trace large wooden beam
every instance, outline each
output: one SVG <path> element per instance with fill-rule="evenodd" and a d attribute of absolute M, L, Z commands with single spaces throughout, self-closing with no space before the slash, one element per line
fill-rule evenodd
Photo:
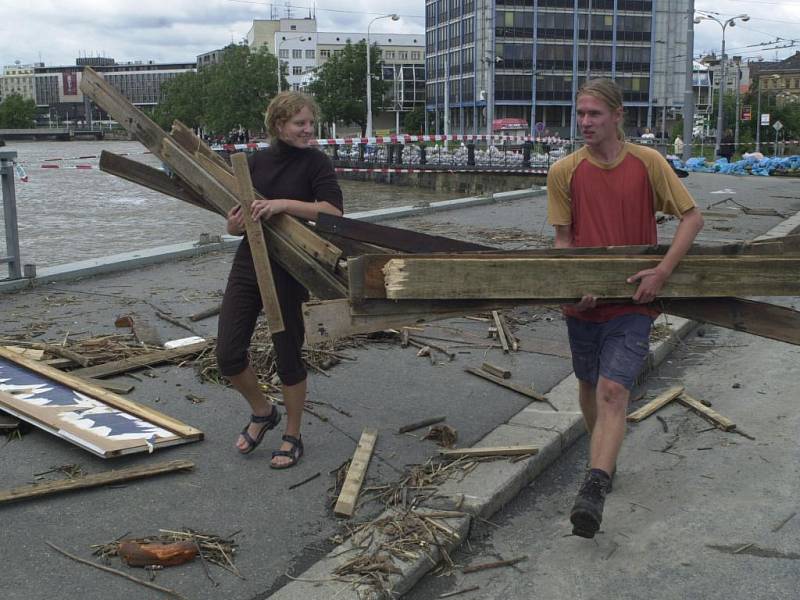
<path fill-rule="evenodd" d="M 456 240 L 441 236 L 436 236 L 388 226 L 375 224 L 353 219 L 325 214 L 320 214 L 316 222 L 316 229 L 321 232 L 331 233 L 347 238 L 405 252 L 417 253 L 456 252 L 491 250 L 496 248 L 475 243 Z"/>
<path fill-rule="evenodd" d="M 270 332 L 273 334 L 285 331 L 285 327 L 272 272 L 263 229 L 260 222 L 254 221 L 251 214 L 254 199 L 252 183 L 246 154 L 236 153 L 231 158 L 238 189 L 238 198 L 247 233 L 247 237 L 250 247 L 264 311 Z"/>
<path fill-rule="evenodd" d="M 216 208 L 179 180 L 172 178 L 164 172 L 143 163 L 103 150 L 100 156 L 99 167 L 101 171 L 111 174 L 131 182 L 218 214 L 222 214 Z"/>
<path fill-rule="evenodd" d="M 643 256 L 559 258 L 463 258 L 459 256 L 436 258 L 423 258 L 408 255 L 389 260 L 383 270 L 385 285 L 385 297 L 391 299 L 534 299 L 579 298 L 587 293 L 608 299 L 628 299 L 635 291 L 637 284 L 627 283 L 626 279 L 639 271 L 655 268 L 659 260 Z M 768 256 L 706 257 L 688 256 L 682 260 L 660 293 L 661 297 L 791 296 L 800 295 L 800 259 Z"/>
<path fill-rule="evenodd" d="M 223 215 L 237 204 L 235 195 L 199 165 L 192 154 L 178 144 L 144 113 L 135 107 L 121 94 L 90 68 L 86 68 L 83 73 L 80 87 L 84 94 L 93 100 L 160 159 L 168 164 L 179 177 L 199 196 Z M 332 298 L 345 296 L 343 285 L 334 278 L 322 285 L 315 286 L 315 274 L 326 271 L 293 243 L 291 232 L 284 231 L 279 235 L 269 237 L 282 238 L 275 242 L 281 246 L 281 252 L 273 252 L 275 259 L 290 272 L 314 294 L 324 298 Z M 303 264 L 303 272 L 299 275 L 292 270 L 298 264 Z M 273 225 L 276 229 L 280 226 L 277 221 Z"/>
<path fill-rule="evenodd" d="M 360 490 L 362 486 L 378 435 L 377 429 L 365 428 L 363 431 L 354 454 L 334 510 L 335 516 L 348 518 L 353 515 Z"/>

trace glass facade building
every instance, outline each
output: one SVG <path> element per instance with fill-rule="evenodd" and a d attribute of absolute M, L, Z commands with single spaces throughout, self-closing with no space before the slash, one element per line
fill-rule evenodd
<path fill-rule="evenodd" d="M 470 0 L 426 0 L 426 48 L 427 94 L 426 109 L 431 132 L 487 133 L 487 119 L 523 118 L 533 132 L 535 122 L 566 137 L 571 131 L 574 95 L 587 76 L 615 78 L 624 91 L 628 128 L 650 127 L 657 129 L 683 105 L 685 81 L 688 0 Z"/>

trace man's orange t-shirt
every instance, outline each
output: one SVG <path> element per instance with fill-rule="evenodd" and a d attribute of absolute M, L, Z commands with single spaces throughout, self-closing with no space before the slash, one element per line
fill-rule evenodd
<path fill-rule="evenodd" d="M 611 163 L 603 163 L 594 158 L 585 147 L 557 161 L 550 169 L 547 180 L 548 204 L 548 220 L 553 225 L 571 225 L 575 247 L 650 245 L 657 243 L 656 211 L 678 216 L 695 207 L 694 201 L 665 159 L 655 150 L 626 142 L 616 160 Z M 635 313 L 654 315 L 653 309 L 638 305 L 608 304 L 580 312 L 565 306 L 565 314 L 586 320 L 604 322 L 622 314 Z"/>

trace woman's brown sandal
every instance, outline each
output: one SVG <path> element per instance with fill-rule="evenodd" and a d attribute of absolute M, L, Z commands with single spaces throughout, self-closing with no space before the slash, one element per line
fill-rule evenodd
<path fill-rule="evenodd" d="M 276 469 L 285 469 L 295 466 L 303 455 L 304 449 L 301 439 L 287 434 L 282 436 L 282 440 L 291 444 L 292 448 L 289 450 L 276 450 L 272 452 L 272 458 L 281 456 L 290 458 L 290 462 L 282 464 L 278 464 L 270 463 L 271 468 Z"/>
<path fill-rule="evenodd" d="M 247 444 L 246 448 L 238 450 L 242 454 L 248 454 L 255 450 L 262 441 L 266 432 L 276 427 L 281 422 L 281 413 L 273 403 L 271 414 L 267 416 L 251 415 L 250 420 L 241 433 Z M 250 423 L 263 423 L 264 425 L 254 439 L 248 431 Z"/>

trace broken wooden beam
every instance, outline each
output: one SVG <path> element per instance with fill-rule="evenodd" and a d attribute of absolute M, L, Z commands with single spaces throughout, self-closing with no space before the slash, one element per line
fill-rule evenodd
<path fill-rule="evenodd" d="M 247 239 L 250 246 L 257 280 L 265 316 L 271 335 L 285 330 L 284 323 L 277 292 L 275 286 L 263 229 L 260 222 L 254 221 L 251 214 L 254 197 L 247 157 L 244 153 L 235 153 L 231 158 L 238 190 L 237 197 L 247 233 Z"/>
<path fill-rule="evenodd" d="M 37 498 L 64 492 L 120 483 L 178 471 L 192 470 L 195 466 L 193 462 L 185 460 L 174 460 L 168 462 L 145 466 L 132 467 L 92 474 L 65 480 L 30 484 L 6 490 L 0 492 L 0 504 L 8 503 L 26 499 Z"/>
<path fill-rule="evenodd" d="M 189 319 L 194 322 L 208 318 L 219 314 L 221 310 L 221 303 L 220 305 L 199 311 L 189 316 Z"/>
<path fill-rule="evenodd" d="M 686 389 L 682 386 L 674 386 L 658 395 L 657 397 L 635 411 L 627 415 L 627 421 L 637 423 L 643 420 L 671 402 L 681 394 Z"/>
<path fill-rule="evenodd" d="M 534 446 L 505 446 L 503 447 L 481 447 L 457 449 L 443 449 L 438 452 L 443 457 L 454 458 L 469 457 L 467 458 L 501 456 L 521 456 L 534 455 L 538 453 L 538 448 Z"/>
<path fill-rule="evenodd" d="M 495 250 L 493 247 L 434 235 L 419 233 L 414 231 L 366 222 L 364 221 L 321 213 L 316 221 L 315 228 L 319 231 L 333 234 L 350 239 L 396 250 L 413 253 L 459 252 L 470 251 Z"/>
<path fill-rule="evenodd" d="M 658 260 L 643 256 L 555 258 L 503 258 L 499 257 L 465 258 L 456 255 L 437 258 L 423 258 L 407 255 L 401 258 L 391 258 L 384 267 L 385 297 L 391 299 L 541 299 L 579 298 L 588 293 L 604 299 L 630 299 L 639 283 L 628 283 L 627 278 L 640 271 L 657 267 Z M 697 257 L 685 256 L 660 291 L 660 297 L 779 296 L 800 296 L 800 258 L 776 256 Z"/>
<path fill-rule="evenodd" d="M 70 375 L 77 377 L 102 378 L 117 374 L 167 362 L 180 358 L 190 357 L 208 348 L 210 343 L 206 341 L 167 350 L 159 350 L 86 368 L 71 370 Z"/>
<path fill-rule="evenodd" d="M 735 423 L 712 409 L 706 406 L 700 401 L 690 396 L 684 392 L 676 398 L 678 402 L 690 408 L 709 421 L 714 425 L 725 432 L 729 432 L 736 429 Z"/>
<path fill-rule="evenodd" d="M 353 456 L 343 485 L 334 509 L 334 514 L 339 517 L 349 518 L 353 515 L 360 490 L 366 475 L 367 470 L 376 442 L 378 433 L 376 429 L 367 428 L 363 431 Z"/>
<path fill-rule="evenodd" d="M 218 209 L 179 180 L 172 178 L 163 171 L 137 161 L 103 150 L 100 155 L 99 168 L 102 171 L 150 189 L 175 198 L 197 207 L 222 215 Z"/>

